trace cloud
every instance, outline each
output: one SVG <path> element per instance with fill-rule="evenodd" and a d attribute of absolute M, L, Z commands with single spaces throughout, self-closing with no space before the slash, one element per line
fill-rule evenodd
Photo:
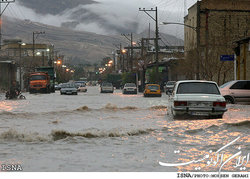
<path fill-rule="evenodd" d="M 16 3 L 12 4 L 7 8 L 6 13 L 9 17 L 10 16 L 22 19 L 30 19 L 30 20 L 50 25 L 59 26 L 64 26 L 78 30 L 88 31 L 100 34 L 116 34 L 133 32 L 138 33 L 148 28 L 149 21 L 151 25 L 153 31 L 154 23 L 144 12 L 139 12 L 139 7 L 144 8 L 152 8 L 159 4 L 159 22 L 166 21 L 183 22 L 183 5 L 181 9 L 181 5 L 183 4 L 182 0 L 168 0 L 164 1 L 160 0 L 156 0 L 153 2 L 149 0 L 128 0 L 124 1 L 110 0 L 95 0 L 100 3 L 84 5 L 80 5 L 74 8 L 66 10 L 55 15 L 49 14 L 38 14 L 33 10 L 26 7 L 22 6 L 16 1 Z M 170 26 L 166 27 L 160 26 L 160 31 L 173 35 L 176 35 L 183 38 L 183 27 L 179 26 Z"/>

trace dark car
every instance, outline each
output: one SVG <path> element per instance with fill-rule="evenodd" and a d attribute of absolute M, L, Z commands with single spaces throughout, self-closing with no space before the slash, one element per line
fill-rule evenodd
<path fill-rule="evenodd" d="M 165 87 L 166 94 L 171 94 L 173 90 L 174 86 L 176 82 L 177 81 L 168 81 Z"/>

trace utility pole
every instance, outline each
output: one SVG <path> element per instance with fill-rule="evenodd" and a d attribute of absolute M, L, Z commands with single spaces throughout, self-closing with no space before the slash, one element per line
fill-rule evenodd
<path fill-rule="evenodd" d="M 134 44 L 133 39 L 133 33 L 129 33 L 131 34 L 120 34 L 123 36 L 128 40 L 130 41 L 130 47 L 131 45 L 130 52 L 130 59 L 128 63 L 127 61 L 129 71 L 132 71 L 133 69 L 133 44 L 134 46 L 133 42 Z M 128 37 L 129 35 L 130 37 L 131 38 Z"/>
<path fill-rule="evenodd" d="M 156 25 L 155 30 L 155 46 L 156 56 L 155 54 L 156 58 L 156 82 L 159 82 L 159 43 L 158 45 L 159 35 L 158 20 L 158 11 L 156 6 L 155 9 L 151 8 L 152 9 L 148 9 L 142 8 L 144 9 L 139 8 L 139 11 L 142 11 L 146 13 L 150 18 L 154 20 Z M 150 14 L 147 12 L 155 12 L 155 18 Z"/>
<path fill-rule="evenodd" d="M 205 55 L 205 62 L 209 61 L 208 60 L 209 43 L 209 27 L 208 23 L 209 25 L 208 19 L 209 21 L 209 12 L 210 11 L 206 10 L 205 15 L 206 15 L 206 19 L 205 32 L 205 48 L 206 46 Z M 201 66 L 201 72 L 203 73 L 204 71 L 203 66 L 204 68 L 204 64 L 202 65 Z M 204 74 L 203 77 L 204 79 Z"/>
<path fill-rule="evenodd" d="M 133 70 L 133 33 L 131 33 L 131 51 L 130 64 L 130 69 L 132 73 Z"/>
<path fill-rule="evenodd" d="M 14 0 L 0 0 L 0 50 L 2 46 L 2 16 L 4 12 L 10 3 L 14 3 L 16 1 Z M 2 12 L 2 7 L 1 7 L 3 3 L 6 4 L 3 10 Z"/>
<path fill-rule="evenodd" d="M 120 55 L 119 60 L 120 58 L 119 63 L 119 68 L 123 73 L 123 68 L 122 55 L 122 46 L 120 42 L 119 49 L 120 50 L 119 57 Z"/>

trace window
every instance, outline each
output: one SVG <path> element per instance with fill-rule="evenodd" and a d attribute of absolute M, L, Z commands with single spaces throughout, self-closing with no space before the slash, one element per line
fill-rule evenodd
<path fill-rule="evenodd" d="M 112 83 L 103 83 L 102 86 L 112 87 Z"/>
<path fill-rule="evenodd" d="M 250 90 L 250 81 L 247 81 L 246 88 L 248 90 Z"/>
<path fill-rule="evenodd" d="M 185 83 L 180 83 L 177 90 L 177 94 L 220 94 L 219 90 L 216 85 L 217 84 L 212 83 L 196 82 L 189 82 Z"/>
<path fill-rule="evenodd" d="M 150 90 L 159 90 L 159 87 L 154 85 L 149 85 L 148 88 Z"/>
<path fill-rule="evenodd" d="M 32 77 L 31 75 L 30 81 L 41 80 L 46 80 L 46 76 L 42 75 L 33 75 Z"/>
<path fill-rule="evenodd" d="M 129 83 L 125 84 L 125 87 L 135 87 L 137 86 L 133 83 Z"/>
<path fill-rule="evenodd" d="M 234 89 L 243 90 L 247 88 L 247 81 L 239 81 L 237 82 L 233 85 L 232 85 L 230 89 Z"/>
<path fill-rule="evenodd" d="M 227 87 L 227 86 L 232 84 L 233 82 L 234 81 L 230 81 L 220 86 L 220 88 L 224 88 Z"/>
<path fill-rule="evenodd" d="M 168 80 L 167 85 L 173 85 L 177 82 L 173 81 L 169 81 Z"/>
<path fill-rule="evenodd" d="M 75 87 L 74 84 L 70 83 L 64 83 L 66 84 L 62 84 L 61 87 L 62 88 L 74 88 Z"/>

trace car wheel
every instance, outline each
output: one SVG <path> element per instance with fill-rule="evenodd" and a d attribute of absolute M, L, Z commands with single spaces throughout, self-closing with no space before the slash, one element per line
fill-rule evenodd
<path fill-rule="evenodd" d="M 234 104 L 235 103 L 234 99 L 230 96 L 226 96 L 225 98 L 226 102 L 230 104 Z"/>
<path fill-rule="evenodd" d="M 174 115 L 173 110 L 171 108 L 170 116 L 171 116 L 173 120 L 177 120 L 177 115 Z"/>
<path fill-rule="evenodd" d="M 223 114 L 215 116 L 219 119 L 222 119 L 223 118 Z"/>

